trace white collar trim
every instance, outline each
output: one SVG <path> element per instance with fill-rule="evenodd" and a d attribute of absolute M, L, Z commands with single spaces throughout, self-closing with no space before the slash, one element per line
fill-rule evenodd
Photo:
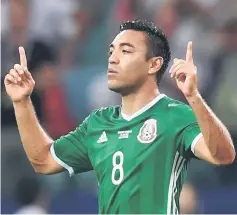
<path fill-rule="evenodd" d="M 123 113 L 121 108 L 121 115 L 126 121 L 130 121 L 136 117 L 140 115 L 149 109 L 153 106 L 161 99 L 167 95 L 164 94 L 159 94 L 158 96 L 149 103 L 133 114 L 134 115 L 129 116 Z"/>

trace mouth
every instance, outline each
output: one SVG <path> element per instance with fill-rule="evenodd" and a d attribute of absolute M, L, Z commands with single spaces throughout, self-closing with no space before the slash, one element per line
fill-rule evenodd
<path fill-rule="evenodd" d="M 118 71 L 117 71 L 113 69 L 109 68 L 107 72 L 108 75 L 114 75 L 118 74 Z"/>

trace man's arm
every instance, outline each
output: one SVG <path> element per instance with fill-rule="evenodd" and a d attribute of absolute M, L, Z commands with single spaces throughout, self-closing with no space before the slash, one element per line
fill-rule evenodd
<path fill-rule="evenodd" d="M 207 160 L 208 162 L 219 165 L 222 164 L 229 164 L 233 162 L 235 158 L 235 150 L 232 142 L 231 137 L 227 129 L 208 106 L 202 98 L 198 93 L 190 97 L 186 97 L 195 114 L 203 136 L 198 140 L 194 147 L 194 151 L 195 155 L 201 159 Z"/>
<path fill-rule="evenodd" d="M 64 168 L 55 161 L 50 152 L 50 147 L 53 141 L 47 134 L 43 129 L 37 119 L 31 100 L 30 99 L 22 100 L 23 101 L 13 103 L 18 127 L 21 139 L 23 146 L 28 158 L 32 165 L 34 169 L 37 173 L 48 174 L 52 174 L 64 171 Z"/>
<path fill-rule="evenodd" d="M 191 106 L 196 117 L 202 133 L 203 137 L 198 140 L 195 147 L 194 151 L 196 156 L 200 158 L 208 161 L 215 164 L 228 164 L 233 162 L 235 158 L 235 152 L 231 138 L 229 133 L 225 126 L 221 122 L 215 115 L 207 105 L 202 98 L 198 91 L 198 87 L 197 68 L 194 64 L 192 50 L 192 42 L 190 41 L 187 47 L 186 60 L 178 59 L 174 59 L 174 63 L 170 69 L 171 77 L 175 79 L 178 87 L 182 92 Z"/>
<path fill-rule="evenodd" d="M 93 168 L 88 155 L 88 150 L 85 138 L 86 138 L 88 117 L 79 127 L 58 139 L 54 141 L 48 136 L 39 123 L 32 104 L 30 97 L 35 85 L 35 82 L 27 68 L 27 61 L 24 48 L 20 46 L 19 51 L 21 65 L 15 64 L 13 69 L 11 69 L 5 78 L 4 83 L 8 94 L 13 103 L 16 118 L 22 143 L 28 158 L 36 172 L 44 174 L 52 174 L 60 172 L 66 169 L 68 170 L 70 174 L 88 171 L 93 169 Z"/>
<path fill-rule="evenodd" d="M 56 163 L 51 155 L 50 150 L 50 146 L 53 141 L 46 133 L 42 128 L 39 123 L 36 116 L 30 97 L 35 85 L 35 82 L 27 68 L 27 60 L 24 48 L 19 46 L 20 64 L 15 64 L 14 66 L 5 77 L 4 83 L 5 85 L 6 91 L 13 103 L 15 114 L 22 143 L 26 153 L 33 167 L 36 172 L 46 174 L 50 174 L 58 172 L 63 171 L 63 168 Z"/>
<path fill-rule="evenodd" d="M 55 140 L 52 140 L 43 129 L 39 123 L 35 114 L 33 106 L 30 100 L 31 99 L 27 99 L 20 102 L 14 103 L 14 105 L 16 116 L 19 131 L 24 148 L 28 158 L 30 161 L 34 169 L 37 173 L 46 174 L 52 174 L 68 170 L 70 176 L 77 173 L 89 171 L 93 169 L 92 165 L 89 158 L 87 146 L 85 138 L 87 137 L 87 125 L 89 117 L 86 118 L 76 129 L 61 137 Z"/>

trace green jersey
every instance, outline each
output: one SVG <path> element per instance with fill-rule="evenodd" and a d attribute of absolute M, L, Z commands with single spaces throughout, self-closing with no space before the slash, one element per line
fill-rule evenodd
<path fill-rule="evenodd" d="M 139 213 L 148 214 L 175 214 L 179 212 L 179 198 L 182 186 L 186 177 L 187 167 L 190 160 L 194 155 L 191 149 L 195 144 L 201 135 L 199 126 L 192 110 L 189 106 L 161 94 L 154 100 L 132 116 L 127 118 L 121 111 L 121 106 L 114 106 L 100 109 L 91 113 L 89 117 L 85 119 L 83 123 L 72 132 L 67 135 L 60 138 L 53 143 L 51 148 L 51 152 L 57 162 L 67 169 L 71 175 L 77 173 L 94 170 L 97 177 L 99 188 L 99 213 L 120 214 L 135 214 Z"/>

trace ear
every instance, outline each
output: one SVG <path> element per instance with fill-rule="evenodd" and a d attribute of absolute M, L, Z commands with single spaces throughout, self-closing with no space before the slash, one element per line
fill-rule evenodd
<path fill-rule="evenodd" d="M 163 58 L 161 57 L 152 57 L 150 60 L 150 67 L 148 73 L 149 74 L 154 74 L 161 69 L 161 68 L 163 64 Z"/>

